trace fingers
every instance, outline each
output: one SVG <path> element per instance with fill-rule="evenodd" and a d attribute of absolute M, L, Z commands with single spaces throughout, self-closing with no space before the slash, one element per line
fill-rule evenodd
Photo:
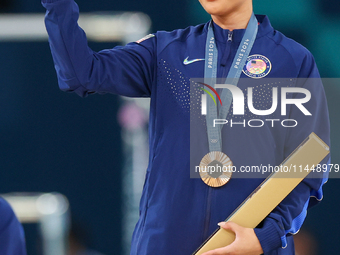
<path fill-rule="evenodd" d="M 237 224 L 233 222 L 221 222 L 217 224 L 224 229 L 229 230 L 235 233 L 236 234 L 242 227 Z"/>
<path fill-rule="evenodd" d="M 210 251 L 202 254 L 203 255 L 225 255 L 229 253 L 226 253 L 226 251 L 225 246 L 224 248 L 221 248 Z"/>
<path fill-rule="evenodd" d="M 225 247 L 220 248 L 201 254 L 204 255 L 223 255 L 230 254 L 228 253 L 234 249 L 232 249 L 233 245 L 232 244 Z M 217 224 L 222 228 L 226 230 L 229 230 L 235 233 L 236 234 L 239 230 L 241 227 L 235 223 L 231 222 L 221 222 Z"/>
<path fill-rule="evenodd" d="M 222 228 L 231 232 L 235 233 L 236 238 L 231 244 L 224 247 L 207 252 L 201 255 L 215 255 L 246 254 L 251 254 L 255 255 L 262 254 L 263 252 L 262 248 L 257 238 L 253 229 L 251 228 L 245 228 L 233 222 L 221 222 L 217 224 Z"/>

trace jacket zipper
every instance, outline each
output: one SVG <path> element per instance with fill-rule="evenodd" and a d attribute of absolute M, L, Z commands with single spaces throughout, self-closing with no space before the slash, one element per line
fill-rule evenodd
<path fill-rule="evenodd" d="M 227 68 L 225 68 L 227 64 L 227 62 L 229 58 L 231 50 L 231 46 L 233 39 L 233 31 L 229 31 L 228 33 L 228 37 L 225 50 L 223 57 L 223 59 L 221 59 L 221 65 L 224 66 L 222 76 L 221 78 L 226 78 L 227 74 Z"/>
<path fill-rule="evenodd" d="M 232 41 L 233 31 L 229 31 L 228 34 L 228 42 L 231 42 Z"/>
<path fill-rule="evenodd" d="M 206 207 L 206 213 L 204 225 L 203 237 L 204 241 L 208 236 L 209 232 L 210 219 L 211 213 L 211 203 L 213 188 L 209 187 L 208 188 L 207 200 Z"/>

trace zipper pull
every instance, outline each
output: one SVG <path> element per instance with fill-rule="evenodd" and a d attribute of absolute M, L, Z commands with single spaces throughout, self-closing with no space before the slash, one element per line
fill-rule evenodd
<path fill-rule="evenodd" d="M 233 35 L 233 31 L 229 31 L 228 34 L 228 42 L 231 42 L 232 40 Z"/>

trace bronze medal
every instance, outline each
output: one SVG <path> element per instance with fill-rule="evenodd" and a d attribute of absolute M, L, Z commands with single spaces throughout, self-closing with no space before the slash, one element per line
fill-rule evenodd
<path fill-rule="evenodd" d="M 205 155 L 200 162 L 199 171 L 201 179 L 210 187 L 220 187 L 226 184 L 230 179 L 232 174 L 233 168 L 233 163 L 229 157 L 225 154 L 216 150 Z"/>

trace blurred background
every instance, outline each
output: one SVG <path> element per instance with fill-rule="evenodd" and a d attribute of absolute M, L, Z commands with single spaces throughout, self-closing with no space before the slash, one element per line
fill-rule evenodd
<path fill-rule="evenodd" d="M 58 89 L 56 76 L 47 40 L 6 40 L 0 37 L 0 194 L 15 192 L 58 192 L 66 196 L 70 205 L 72 227 L 69 239 L 72 244 L 73 254 L 87 247 L 102 254 L 127 254 L 130 235 L 136 220 L 138 198 L 146 166 L 147 150 L 147 119 L 145 107 L 147 101 L 126 101 L 115 95 L 95 95 L 83 99 L 73 94 L 63 93 Z M 264 0 L 260 1 L 254 0 L 255 13 L 268 15 L 275 28 L 304 45 L 313 53 L 322 77 L 339 78 L 340 46 L 340 2 L 336 0 L 290 0 L 282 1 Z M 197 0 L 145 0 L 139 1 L 77 0 L 81 12 L 134 11 L 142 12 L 148 15 L 152 23 L 150 32 L 161 30 L 171 30 L 209 21 L 209 17 L 204 11 Z M 340 212 L 339 179 L 330 179 L 324 188 L 325 199 L 320 205 L 310 210 L 302 231 L 297 236 L 297 246 L 302 246 L 299 255 L 310 255 L 317 254 L 328 255 L 337 254 L 340 249 L 339 236 L 340 222 L 339 218 Z M 332 160 L 334 164 L 340 164 L 340 120 L 339 111 L 340 85 L 333 80 L 324 84 L 329 104 L 332 132 Z M 0 0 L 0 17 L 9 13 L 23 14 L 32 13 L 44 14 L 44 10 L 39 1 L 15 0 Z M 41 255 L 41 237 L 38 224 L 24 224 L 29 255 Z M 97 40 L 89 43 L 90 47 L 96 51 L 123 43 L 127 40 L 101 42 Z"/>

